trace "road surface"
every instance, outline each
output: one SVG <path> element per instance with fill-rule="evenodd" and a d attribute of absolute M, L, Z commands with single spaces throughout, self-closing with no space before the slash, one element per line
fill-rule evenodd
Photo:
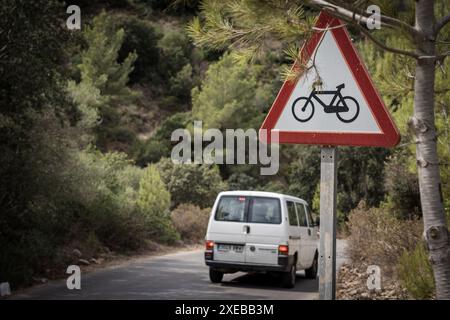
<path fill-rule="evenodd" d="M 277 279 L 264 274 L 252 274 L 238 273 L 225 275 L 222 284 L 213 284 L 209 282 L 208 269 L 204 263 L 202 250 L 181 252 L 160 256 L 137 259 L 124 264 L 95 271 L 81 276 L 81 290 L 67 290 L 66 280 L 52 281 L 44 285 L 34 287 L 18 293 L 11 299 L 191 299 L 200 300 L 231 299 L 284 299 L 288 300 L 301 299 L 317 299 L 318 280 L 305 279 L 303 271 L 297 272 L 297 282 L 294 289 L 286 289 L 279 287 Z M 338 268 L 345 260 L 345 241 L 338 240 L 337 251 L 337 260 Z"/>

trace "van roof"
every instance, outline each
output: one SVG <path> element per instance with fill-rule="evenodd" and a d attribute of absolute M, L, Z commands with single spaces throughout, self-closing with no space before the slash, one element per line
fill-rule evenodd
<path fill-rule="evenodd" d="M 236 191 L 227 191 L 221 192 L 220 191 L 219 196 L 252 196 L 269 197 L 287 199 L 294 200 L 306 203 L 306 201 L 300 198 L 292 196 L 279 193 L 270 192 L 258 191 L 254 191 L 238 190 Z"/>

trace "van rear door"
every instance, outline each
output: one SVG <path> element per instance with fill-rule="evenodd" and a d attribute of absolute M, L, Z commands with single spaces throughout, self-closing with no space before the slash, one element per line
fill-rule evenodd
<path fill-rule="evenodd" d="M 214 247 L 214 261 L 240 262 L 245 262 L 246 225 L 246 211 L 249 204 L 249 197 L 245 196 L 222 196 L 219 200 L 216 211 L 213 215 L 208 232 L 208 240 L 213 240 L 215 244 Z"/>
<path fill-rule="evenodd" d="M 301 264 L 303 268 L 310 268 L 313 258 L 311 254 L 311 244 L 310 246 L 311 231 L 308 226 L 307 217 L 305 209 L 304 204 L 297 202 L 296 201 L 296 205 L 299 223 L 300 235 L 301 238 L 300 243 L 300 254 L 299 259 Z"/>
<path fill-rule="evenodd" d="M 281 203 L 278 198 L 260 197 L 251 197 L 248 209 L 247 227 L 247 231 L 245 253 L 245 262 L 251 264 L 278 265 L 278 245 L 283 242 L 282 237 L 283 233 Z"/>

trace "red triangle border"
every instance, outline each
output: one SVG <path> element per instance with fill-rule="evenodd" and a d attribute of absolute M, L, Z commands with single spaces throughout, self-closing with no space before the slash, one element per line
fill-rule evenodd
<path fill-rule="evenodd" d="M 315 26 L 317 30 L 301 49 L 301 57 L 302 61 L 308 61 L 311 55 L 319 43 L 324 31 L 322 29 L 330 28 L 329 30 L 335 38 L 337 45 L 353 76 L 370 108 L 373 115 L 382 133 L 347 133 L 325 132 L 285 131 L 279 130 L 279 143 L 296 144 L 305 144 L 326 145 L 335 146 L 339 145 L 360 146 L 373 146 L 392 147 L 398 144 L 400 140 L 400 135 L 372 81 L 366 68 L 352 42 L 346 29 L 341 21 L 322 11 L 319 16 Z M 264 138 L 266 135 L 260 134 L 260 139 L 265 142 L 271 143 L 271 131 L 276 124 L 296 85 L 296 81 L 285 81 L 261 127 L 267 130 L 267 139 Z M 292 68 L 299 68 L 299 63 L 295 62 Z"/>

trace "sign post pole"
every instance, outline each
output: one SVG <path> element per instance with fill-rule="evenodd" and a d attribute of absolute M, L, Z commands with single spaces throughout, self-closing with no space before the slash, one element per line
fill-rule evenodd
<path fill-rule="evenodd" d="M 337 148 L 333 147 L 323 147 L 321 150 L 321 166 L 320 195 L 320 236 L 319 259 L 319 296 L 320 300 L 335 300 L 336 272 L 336 209 L 337 187 Z"/>

